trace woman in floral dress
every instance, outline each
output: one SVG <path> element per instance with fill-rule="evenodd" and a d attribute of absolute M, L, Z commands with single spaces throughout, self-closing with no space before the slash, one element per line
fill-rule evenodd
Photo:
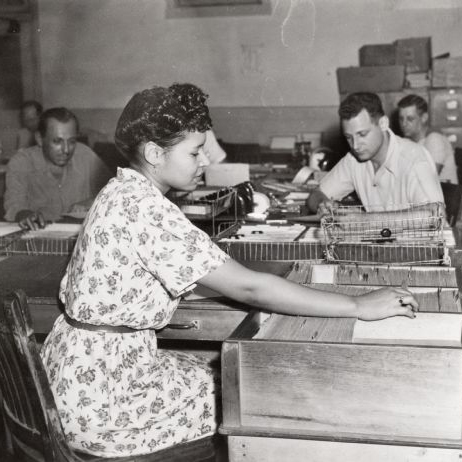
<path fill-rule="evenodd" d="M 168 324 L 183 294 L 199 283 L 224 295 L 269 311 L 299 315 L 352 316 L 364 319 L 378 319 L 396 315 L 414 316 L 415 299 L 407 290 L 390 288 L 357 297 L 321 292 L 292 283 L 273 275 L 251 271 L 231 259 L 210 240 L 209 236 L 194 226 L 165 195 L 171 188 L 187 191 L 195 190 L 208 163 L 202 148 L 211 123 L 204 93 L 192 84 L 175 84 L 168 88 L 156 87 L 135 94 L 124 109 L 118 123 L 115 137 L 117 146 L 130 160 L 130 168 L 121 169 L 99 194 L 87 216 L 60 288 L 60 297 L 67 312 L 58 318 L 41 352 L 69 444 L 79 450 L 107 457 L 150 453 L 179 443 L 209 436 L 217 430 L 214 373 L 203 358 L 187 353 L 157 349 L 156 332 Z"/>

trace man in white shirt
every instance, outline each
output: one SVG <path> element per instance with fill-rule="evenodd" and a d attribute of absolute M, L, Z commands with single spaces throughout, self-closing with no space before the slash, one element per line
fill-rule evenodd
<path fill-rule="evenodd" d="M 404 136 L 424 146 L 430 153 L 434 159 L 439 176 L 441 182 L 446 182 L 454 184 L 458 184 L 457 169 L 455 161 L 453 148 L 447 137 L 440 133 L 430 130 L 428 124 L 429 118 L 427 102 L 421 97 L 414 94 L 403 97 L 398 103 L 399 117 L 400 127 Z"/>
<path fill-rule="evenodd" d="M 332 202 L 340 200 L 355 190 L 366 210 L 394 210 L 408 207 L 412 204 L 420 204 L 430 202 L 445 203 L 434 162 L 426 149 L 414 142 L 397 136 L 389 129 L 389 120 L 385 115 L 378 95 L 364 92 L 351 94 L 341 103 L 339 111 L 343 132 L 351 149 L 322 180 L 318 188 L 311 193 L 307 201 L 308 208 L 315 213 L 320 206 L 321 211 L 332 206 Z"/>

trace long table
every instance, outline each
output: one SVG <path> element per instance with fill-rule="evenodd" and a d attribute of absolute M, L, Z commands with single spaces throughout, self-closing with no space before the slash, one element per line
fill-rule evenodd
<path fill-rule="evenodd" d="M 63 309 L 58 297 L 59 284 L 64 274 L 69 256 L 39 255 L 14 255 L 3 258 L 0 262 L 0 295 L 12 290 L 22 289 L 27 293 L 34 329 L 37 334 L 47 334 Z M 163 329 L 158 331 L 158 338 L 163 339 L 209 341 L 222 341 L 227 338 L 247 315 L 249 308 L 239 303 L 224 297 L 216 297 L 204 299 L 183 299 L 168 325 Z M 292 262 L 250 262 L 247 266 L 283 276 L 290 271 Z"/>

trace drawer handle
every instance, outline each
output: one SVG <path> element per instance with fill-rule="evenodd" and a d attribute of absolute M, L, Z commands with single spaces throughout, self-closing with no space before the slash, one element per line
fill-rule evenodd
<path fill-rule="evenodd" d="M 167 325 L 166 328 L 178 330 L 198 329 L 199 327 L 199 321 L 195 320 L 193 320 L 193 321 L 185 323 L 172 323 Z"/>

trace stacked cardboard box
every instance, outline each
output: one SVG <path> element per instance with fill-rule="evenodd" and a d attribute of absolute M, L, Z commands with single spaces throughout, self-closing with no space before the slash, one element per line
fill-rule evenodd
<path fill-rule="evenodd" d="M 431 68 L 431 38 L 427 37 L 417 38 L 400 39 L 390 44 L 365 45 L 359 49 L 359 67 L 337 68 L 338 85 L 340 93 L 349 93 L 359 91 L 373 91 L 377 92 L 398 91 L 406 87 L 417 88 L 430 86 L 429 72 Z"/>
<path fill-rule="evenodd" d="M 410 93 L 422 96 L 429 104 L 430 123 L 432 128 L 446 134 L 454 146 L 462 147 L 462 57 L 450 57 L 446 55 L 442 57 L 432 59 L 432 50 L 431 37 L 412 38 L 400 39 L 391 43 L 381 44 L 369 44 L 362 46 L 359 50 L 359 66 L 337 69 L 338 86 L 341 100 L 349 93 L 361 91 L 371 91 L 379 94 L 383 102 L 385 111 L 392 121 L 392 126 L 396 124 L 396 105 L 400 99 Z"/>

